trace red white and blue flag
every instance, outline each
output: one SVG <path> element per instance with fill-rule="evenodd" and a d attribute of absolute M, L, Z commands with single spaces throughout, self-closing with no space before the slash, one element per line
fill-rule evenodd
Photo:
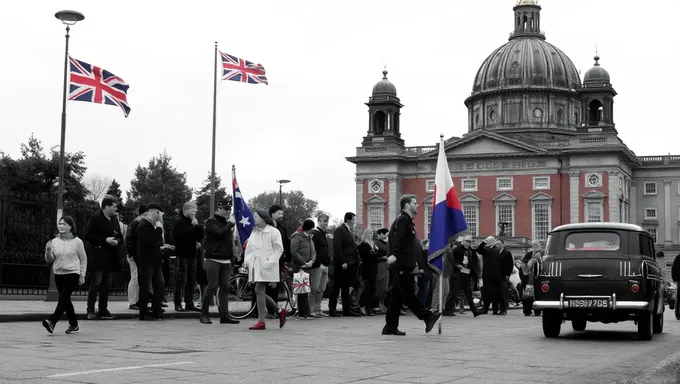
<path fill-rule="evenodd" d="M 104 69 L 89 64 L 69 56 L 70 68 L 70 87 L 68 98 L 70 100 L 89 102 L 119 106 L 123 111 L 126 118 L 130 112 L 130 108 L 127 102 L 127 92 L 129 85 L 121 78 Z"/>
<path fill-rule="evenodd" d="M 428 260 L 433 267 L 439 271 L 443 269 L 443 255 L 449 242 L 449 239 L 468 229 L 468 225 L 464 216 L 461 205 L 455 190 L 444 149 L 444 141 L 442 137 L 440 145 L 435 177 L 435 184 L 434 199 L 429 237 L 429 243 Z"/>
<path fill-rule="evenodd" d="M 242 195 L 234 172 L 232 172 L 233 201 L 234 207 L 234 215 L 241 245 L 244 249 L 254 227 L 254 218 L 253 214 Z"/>
<path fill-rule="evenodd" d="M 222 80 L 228 80 L 254 84 L 268 84 L 265 68 L 260 64 L 256 64 L 247 60 L 239 58 L 235 56 L 224 53 L 220 51 L 222 62 Z"/>

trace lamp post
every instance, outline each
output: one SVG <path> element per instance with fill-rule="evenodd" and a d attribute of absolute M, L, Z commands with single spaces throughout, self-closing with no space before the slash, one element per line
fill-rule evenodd
<path fill-rule="evenodd" d="M 282 179 L 280 180 L 275 181 L 278 183 L 279 183 L 279 205 L 283 206 L 282 197 L 282 185 L 285 184 L 292 182 L 290 180 Z"/>
<path fill-rule="evenodd" d="M 63 10 L 56 13 L 55 17 L 61 21 L 66 26 L 65 45 L 64 71 L 63 86 L 63 96 L 61 122 L 61 135 L 60 148 L 59 167 L 58 194 L 57 207 L 57 223 L 63 213 L 64 176 L 66 122 L 66 111 L 67 91 L 68 79 L 69 57 L 69 38 L 70 26 L 84 19 L 84 15 L 76 11 L 68 10 Z"/>
<path fill-rule="evenodd" d="M 70 26 L 84 19 L 84 15 L 76 11 L 68 10 L 63 10 L 56 13 L 55 17 L 61 21 L 66 26 L 65 45 L 64 70 L 63 87 L 62 113 L 61 118 L 61 133 L 58 182 L 57 211 L 57 224 L 63 215 L 63 207 L 65 159 L 66 113 L 67 89 L 68 84 L 69 50 Z M 54 273 L 50 267 L 50 281 L 47 294 L 46 301 L 57 301 L 59 296 L 54 279 Z"/>

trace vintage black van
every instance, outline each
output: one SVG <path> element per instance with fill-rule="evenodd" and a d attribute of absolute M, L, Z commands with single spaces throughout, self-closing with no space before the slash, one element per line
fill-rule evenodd
<path fill-rule="evenodd" d="M 559 336 L 563 322 L 571 321 L 574 331 L 584 331 L 588 321 L 608 323 L 632 320 L 637 324 L 640 339 L 651 340 L 653 333 L 663 332 L 664 300 L 664 287 L 661 267 L 657 262 L 653 238 L 641 226 L 621 223 L 580 223 L 558 226 L 549 233 L 544 257 L 535 282 L 535 296 L 534 309 L 543 311 L 542 324 L 545 337 L 554 338 Z"/>

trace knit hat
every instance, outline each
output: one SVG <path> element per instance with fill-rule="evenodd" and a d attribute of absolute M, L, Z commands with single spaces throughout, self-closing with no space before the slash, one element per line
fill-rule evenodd
<path fill-rule="evenodd" d="M 311 219 L 306 219 L 303 223 L 302 227 L 302 231 L 308 231 L 314 228 L 315 228 L 315 222 Z"/>

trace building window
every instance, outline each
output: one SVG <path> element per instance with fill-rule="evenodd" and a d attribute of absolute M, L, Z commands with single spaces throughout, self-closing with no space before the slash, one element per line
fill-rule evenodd
<path fill-rule="evenodd" d="M 532 217 L 533 239 L 536 240 L 543 241 L 547 240 L 548 233 L 551 229 L 551 203 L 536 203 L 532 205 Z"/>
<path fill-rule="evenodd" d="M 497 191 L 512 191 L 513 189 L 513 178 L 511 177 L 498 177 L 496 181 L 497 183 Z"/>
<path fill-rule="evenodd" d="M 533 180 L 533 189 L 536 190 L 546 190 L 550 189 L 550 177 L 546 176 L 540 176 L 538 177 L 534 177 Z"/>
<path fill-rule="evenodd" d="M 652 238 L 654 242 L 654 244 L 658 244 L 658 236 L 657 227 L 642 227 L 649 233 Z"/>
<path fill-rule="evenodd" d="M 587 202 L 585 207 L 586 209 L 585 214 L 586 218 L 586 222 L 603 222 L 603 206 L 602 202 Z"/>
<path fill-rule="evenodd" d="M 476 192 L 478 188 L 478 182 L 476 178 L 472 178 L 470 179 L 463 179 L 462 182 L 462 191 L 465 192 Z"/>
<path fill-rule="evenodd" d="M 474 236 L 478 236 L 478 214 L 479 208 L 478 204 L 465 204 L 461 207 L 463 208 L 463 213 L 469 228 L 470 235 Z"/>
<path fill-rule="evenodd" d="M 427 180 L 426 183 L 426 192 L 433 193 L 435 188 L 435 180 Z"/>
<path fill-rule="evenodd" d="M 369 227 L 375 229 L 379 229 L 384 227 L 384 207 L 381 205 L 368 206 L 368 215 Z"/>
<path fill-rule="evenodd" d="M 504 236 L 509 237 L 514 237 L 514 214 L 515 208 L 514 204 L 496 204 L 497 230 L 497 234 L 500 235 L 501 233 L 501 226 L 504 226 Z"/>
<path fill-rule="evenodd" d="M 657 195 L 657 186 L 656 182 L 645 182 L 644 185 L 644 195 Z"/>
<path fill-rule="evenodd" d="M 645 208 L 645 213 L 644 218 L 647 219 L 651 219 L 656 220 L 657 218 L 657 209 L 655 208 Z"/>
<path fill-rule="evenodd" d="M 433 207 L 431 203 L 426 203 L 424 204 L 425 208 L 425 219 L 424 217 L 425 223 L 425 228 L 424 235 L 425 233 L 425 238 L 429 238 L 430 229 L 431 227 L 431 223 L 432 213 Z"/>

